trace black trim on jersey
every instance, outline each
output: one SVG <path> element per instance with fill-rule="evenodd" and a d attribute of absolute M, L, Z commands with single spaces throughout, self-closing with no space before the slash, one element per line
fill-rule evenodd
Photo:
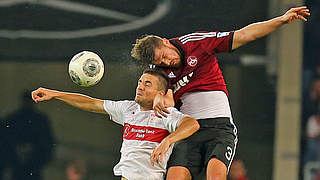
<path fill-rule="evenodd" d="M 231 31 L 229 42 L 229 53 L 233 52 L 232 47 L 233 43 L 234 31 Z"/>
<path fill-rule="evenodd" d="M 185 65 L 186 64 L 185 59 L 185 54 L 182 48 L 178 42 L 179 41 L 173 40 L 169 40 L 170 43 L 176 47 L 179 51 L 181 55 L 180 59 L 181 59 L 182 64 Z"/>
<path fill-rule="evenodd" d="M 180 109 L 183 104 L 181 99 L 179 99 L 175 104 L 174 108 L 175 107 L 179 112 L 180 110 Z"/>

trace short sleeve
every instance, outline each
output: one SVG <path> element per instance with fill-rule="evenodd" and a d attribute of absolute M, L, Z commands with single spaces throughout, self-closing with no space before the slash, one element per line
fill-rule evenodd
<path fill-rule="evenodd" d="M 104 100 L 104 109 L 109 115 L 111 120 L 119 124 L 123 125 L 124 123 L 124 113 L 132 103 L 129 101 L 118 101 Z"/>
<path fill-rule="evenodd" d="M 201 47 L 205 49 L 206 49 L 207 52 L 221 53 L 222 52 L 230 52 L 232 51 L 233 33 L 234 35 L 233 31 L 229 32 L 222 32 L 216 31 L 214 36 L 206 38 L 204 38 L 201 42 Z"/>
<path fill-rule="evenodd" d="M 232 48 L 233 38 L 234 32 L 232 31 L 230 32 L 217 32 L 216 39 L 215 47 L 214 52 L 218 53 L 221 52 L 232 52 Z"/>
<path fill-rule="evenodd" d="M 199 31 L 201 32 L 197 32 L 185 35 L 178 38 L 179 41 L 181 42 L 182 46 L 189 47 L 194 47 L 199 46 L 204 50 L 210 53 L 231 52 L 232 50 L 232 45 L 234 32 L 232 31 L 225 32 L 215 31 L 211 32 L 203 31 Z"/>
<path fill-rule="evenodd" d="M 176 130 L 177 126 L 179 121 L 185 117 L 187 117 L 187 115 L 185 115 L 177 110 L 177 109 L 171 107 L 167 109 L 171 112 L 170 113 L 167 118 L 163 118 L 164 123 L 166 127 L 170 133 Z"/>

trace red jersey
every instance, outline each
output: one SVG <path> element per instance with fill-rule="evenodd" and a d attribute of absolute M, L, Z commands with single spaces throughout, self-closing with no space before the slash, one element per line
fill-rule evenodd
<path fill-rule="evenodd" d="M 225 82 L 216 57 L 216 53 L 223 52 L 231 52 L 232 48 L 233 32 L 199 32 L 193 33 L 178 37 L 170 39 L 170 43 L 171 43 L 180 51 L 181 57 L 182 66 L 178 68 L 171 68 L 165 69 L 170 79 L 170 83 L 173 88 L 175 101 L 177 102 L 181 96 L 185 93 L 191 92 L 208 91 L 224 91 L 228 95 Z"/>

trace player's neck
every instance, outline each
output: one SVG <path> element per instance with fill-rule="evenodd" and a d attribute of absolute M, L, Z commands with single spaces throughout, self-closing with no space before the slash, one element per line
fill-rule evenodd
<path fill-rule="evenodd" d="M 141 106 L 140 104 L 140 111 L 148 111 L 153 109 L 153 107 L 151 106 Z"/>

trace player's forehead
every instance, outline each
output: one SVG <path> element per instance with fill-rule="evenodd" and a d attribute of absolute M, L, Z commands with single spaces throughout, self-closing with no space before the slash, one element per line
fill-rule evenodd
<path fill-rule="evenodd" d="M 144 82 L 148 81 L 152 83 L 154 83 L 158 81 L 158 77 L 157 76 L 146 73 L 144 74 L 142 74 L 139 80 L 143 81 Z"/>

